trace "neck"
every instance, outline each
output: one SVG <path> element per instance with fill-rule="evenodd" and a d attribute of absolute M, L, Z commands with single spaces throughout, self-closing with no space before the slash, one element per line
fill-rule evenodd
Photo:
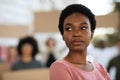
<path fill-rule="evenodd" d="M 27 63 L 32 61 L 32 57 L 30 56 L 25 57 L 27 56 L 23 56 L 22 59 L 23 62 Z"/>
<path fill-rule="evenodd" d="M 86 53 L 88 52 L 84 51 L 78 52 L 72 51 L 71 50 L 67 56 L 66 56 L 65 60 L 66 60 L 74 64 L 86 64 L 87 63 L 86 58 Z"/>

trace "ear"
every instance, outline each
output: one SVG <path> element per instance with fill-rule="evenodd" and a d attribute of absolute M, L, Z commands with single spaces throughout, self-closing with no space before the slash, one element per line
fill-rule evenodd
<path fill-rule="evenodd" d="M 91 30 L 91 41 L 94 35 L 94 30 Z"/>

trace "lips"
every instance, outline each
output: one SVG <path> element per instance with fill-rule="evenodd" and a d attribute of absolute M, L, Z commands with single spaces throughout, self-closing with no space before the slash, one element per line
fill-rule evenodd
<path fill-rule="evenodd" d="M 78 46 L 83 44 L 85 42 L 81 40 L 74 40 L 70 43 L 73 45 Z"/>

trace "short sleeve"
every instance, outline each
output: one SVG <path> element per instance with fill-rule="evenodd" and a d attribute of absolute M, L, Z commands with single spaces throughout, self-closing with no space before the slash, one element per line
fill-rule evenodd
<path fill-rule="evenodd" d="M 69 71 L 66 65 L 60 62 L 56 62 L 52 64 L 50 68 L 50 80 L 72 80 L 71 76 L 70 75 Z"/>

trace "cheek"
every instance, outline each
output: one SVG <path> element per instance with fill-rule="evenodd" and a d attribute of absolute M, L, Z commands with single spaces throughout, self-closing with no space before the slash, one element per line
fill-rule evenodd
<path fill-rule="evenodd" d="M 90 30 L 87 34 L 89 36 L 87 36 L 90 41 L 93 37 L 93 34 Z"/>
<path fill-rule="evenodd" d="M 86 36 L 83 36 L 86 43 L 88 45 L 92 39 L 92 35 L 91 32 L 89 32 L 84 35 Z"/>
<path fill-rule="evenodd" d="M 70 34 L 69 34 L 65 32 L 64 32 L 63 36 L 62 36 L 64 41 L 67 42 L 69 42 L 70 38 L 71 40 Z"/>
<path fill-rule="evenodd" d="M 63 37 L 63 41 L 64 40 L 66 45 L 69 46 L 71 41 L 70 42 L 71 38 L 70 33 L 69 35 L 66 33 L 64 33 L 62 37 Z"/>

